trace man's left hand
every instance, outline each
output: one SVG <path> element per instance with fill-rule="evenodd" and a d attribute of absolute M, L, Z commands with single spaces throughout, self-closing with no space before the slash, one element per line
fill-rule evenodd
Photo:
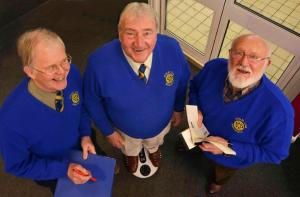
<path fill-rule="evenodd" d="M 200 145 L 199 146 L 202 151 L 212 152 L 211 153 L 216 155 L 217 154 L 223 154 L 223 151 L 218 148 L 214 145 L 208 142 L 204 142 Z M 207 140 L 211 141 L 218 142 L 224 145 L 224 146 L 228 146 L 228 141 L 221 137 L 215 136 L 210 136 L 206 138 Z"/>
<path fill-rule="evenodd" d="M 83 155 L 82 155 L 84 160 L 86 160 L 88 156 L 88 153 L 96 154 L 95 148 L 92 142 L 92 141 L 89 136 L 85 136 L 81 138 L 81 146 L 83 151 Z"/>
<path fill-rule="evenodd" d="M 178 112 L 174 111 L 172 116 L 171 123 L 173 127 L 176 127 L 180 125 L 178 124 L 180 124 L 182 120 L 182 116 L 183 112 Z"/>

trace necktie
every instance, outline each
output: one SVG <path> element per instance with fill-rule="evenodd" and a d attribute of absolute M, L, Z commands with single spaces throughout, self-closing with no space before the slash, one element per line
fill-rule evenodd
<path fill-rule="evenodd" d="M 63 92 L 61 91 L 57 91 L 55 99 L 55 107 L 56 111 L 61 112 L 63 111 L 64 107 L 63 96 Z"/>
<path fill-rule="evenodd" d="M 138 71 L 138 75 L 140 79 L 142 79 L 146 84 L 147 80 L 147 79 L 145 75 L 146 66 L 143 64 L 141 64 Z"/>

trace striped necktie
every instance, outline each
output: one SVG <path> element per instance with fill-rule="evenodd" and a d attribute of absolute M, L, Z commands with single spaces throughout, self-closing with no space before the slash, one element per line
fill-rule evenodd
<path fill-rule="evenodd" d="M 147 79 L 145 75 L 146 66 L 143 64 L 141 64 L 138 71 L 138 75 L 140 79 L 142 79 L 146 84 L 147 80 Z"/>
<path fill-rule="evenodd" d="M 55 99 L 55 107 L 56 111 L 61 112 L 63 111 L 64 107 L 63 96 L 63 92 L 61 91 L 57 91 Z"/>

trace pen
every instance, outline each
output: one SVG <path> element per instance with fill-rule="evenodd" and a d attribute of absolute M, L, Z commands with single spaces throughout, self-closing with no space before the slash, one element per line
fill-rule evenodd
<path fill-rule="evenodd" d="M 81 171 L 75 168 L 72 170 L 74 171 L 80 175 L 85 176 L 89 176 L 89 174 L 85 174 Z M 96 178 L 95 177 L 91 177 L 89 180 L 93 182 L 96 182 Z"/>

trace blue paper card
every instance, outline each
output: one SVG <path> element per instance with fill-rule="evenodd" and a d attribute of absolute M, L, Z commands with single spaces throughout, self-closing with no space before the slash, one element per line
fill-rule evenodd
<path fill-rule="evenodd" d="M 93 197 L 97 196 L 102 197 L 112 197 L 112 190 L 113 178 L 114 174 L 115 160 L 111 158 L 103 156 L 90 154 L 89 155 L 87 160 L 82 160 L 82 151 L 71 151 L 66 157 L 67 160 L 71 162 L 80 164 L 91 172 L 93 176 L 97 179 L 96 182 L 89 181 L 85 184 L 79 185 L 74 184 L 68 177 L 59 178 L 56 188 L 54 197 Z"/>

